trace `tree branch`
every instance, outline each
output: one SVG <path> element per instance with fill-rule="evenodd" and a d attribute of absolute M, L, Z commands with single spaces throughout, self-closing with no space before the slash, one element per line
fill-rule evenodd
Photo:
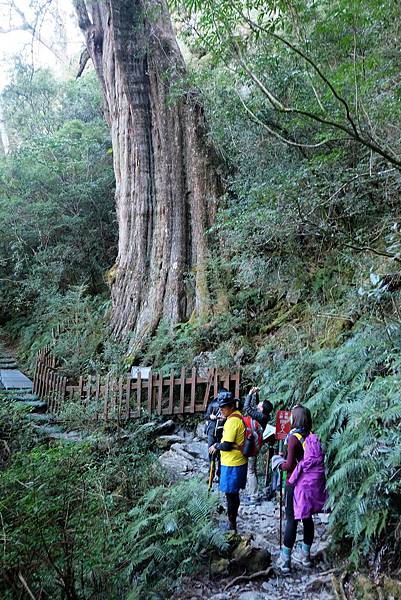
<path fill-rule="evenodd" d="M 352 244 L 346 243 L 344 243 L 344 246 L 351 248 L 358 252 L 362 252 L 367 251 L 379 256 L 381 256 L 392 259 L 393 260 L 398 263 L 401 263 L 401 260 L 397 255 L 382 251 L 377 250 L 369 246 L 367 246 L 359 247 Z"/>
<path fill-rule="evenodd" d="M 266 96 L 270 103 L 277 111 L 288 114 L 300 115 L 312 120 L 328 126 L 345 132 L 350 139 L 352 139 L 383 157 L 389 162 L 399 168 L 401 167 L 401 161 L 396 158 L 391 154 L 373 142 L 361 136 L 359 133 L 340 123 L 327 119 L 309 111 L 283 105 L 265 86 L 248 66 L 243 59 L 241 53 L 237 54 L 239 62 L 245 71 L 252 80 L 258 86 L 262 93 Z"/>
<path fill-rule="evenodd" d="M 232 8 L 250 25 L 252 29 L 260 31 L 284 44 L 293 52 L 299 56 L 313 68 L 320 78 L 328 87 L 335 98 L 339 102 L 343 105 L 350 127 L 323 117 L 311 112 L 283 105 L 274 95 L 259 79 L 248 66 L 243 59 L 238 43 L 234 40 L 233 45 L 240 63 L 248 75 L 256 84 L 274 108 L 281 112 L 292 114 L 297 114 L 345 132 L 349 137 L 378 154 L 397 167 L 401 168 L 401 162 L 391 150 L 388 151 L 375 142 L 368 139 L 361 133 L 353 119 L 351 113 L 349 106 L 345 99 L 339 94 L 334 86 L 316 63 L 306 54 L 282 36 L 267 28 L 260 25 L 243 13 L 241 9 L 236 6 L 234 2 L 231 3 Z"/>
<path fill-rule="evenodd" d="M 34 596 L 21 572 L 19 570 L 18 577 L 24 588 L 28 594 L 31 599 L 32 600 L 36 600 L 35 596 Z"/>
<path fill-rule="evenodd" d="M 34 22 L 32 23 L 28 20 L 23 10 L 13 1 L 10 4 L 10 9 L 21 19 L 21 24 L 14 26 L 0 28 L 0 33 L 5 34 L 18 31 L 27 31 L 32 33 L 32 47 L 34 39 L 41 44 L 55 56 L 61 63 L 65 63 L 65 57 L 60 54 L 57 50 L 42 37 L 40 30 L 47 12 L 53 0 L 48 0 L 42 7 L 41 5 L 40 11 L 36 14 Z M 41 18 L 42 23 L 38 26 Z"/>
<path fill-rule="evenodd" d="M 89 17 L 86 5 L 84 0 L 73 0 L 73 4 L 75 8 L 78 19 L 78 24 L 81 30 L 85 33 L 93 25 Z"/>
<path fill-rule="evenodd" d="M 264 128 L 271 134 L 286 144 L 300 148 L 317 148 L 328 143 L 334 140 L 327 139 L 315 144 L 307 144 L 295 142 L 288 139 L 282 136 L 277 132 L 270 128 L 265 122 L 258 118 L 252 110 L 248 107 L 239 94 L 238 95 L 239 99 L 245 111 L 249 114 L 253 121 L 257 123 Z"/>
<path fill-rule="evenodd" d="M 282 36 L 267 28 L 257 23 L 247 16 L 232 2 L 232 6 L 245 21 L 250 25 L 251 29 L 261 31 L 280 41 L 300 57 L 312 67 L 322 80 L 329 88 L 335 98 L 344 106 L 347 118 L 355 134 L 359 134 L 356 125 L 351 116 L 350 109 L 345 99 L 339 94 L 334 86 L 322 71 L 318 65 L 305 53 Z"/>
<path fill-rule="evenodd" d="M 89 50 L 85 47 L 82 52 L 80 58 L 79 64 L 79 68 L 77 73 L 76 78 L 77 79 L 81 76 L 85 68 L 87 63 L 90 58 Z"/>
<path fill-rule="evenodd" d="M 273 571 L 273 567 L 269 567 L 265 570 L 261 571 L 255 573 L 248 576 L 244 575 L 239 576 L 235 578 L 225 586 L 224 591 L 227 591 L 229 588 L 238 583 L 249 582 L 261 577 L 266 578 L 270 576 Z"/>

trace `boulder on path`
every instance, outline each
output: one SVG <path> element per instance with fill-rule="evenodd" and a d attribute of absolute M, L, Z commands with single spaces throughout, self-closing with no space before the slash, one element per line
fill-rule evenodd
<path fill-rule="evenodd" d="M 238 600 L 265 600 L 269 597 L 268 596 L 267 594 L 263 592 L 253 591 L 247 591 L 240 593 L 238 596 Z"/>
<path fill-rule="evenodd" d="M 187 443 L 183 445 L 184 450 L 191 455 L 195 457 L 198 457 L 208 462 L 208 450 L 207 443 L 203 442 L 199 442 L 193 441 L 194 442 Z"/>
<path fill-rule="evenodd" d="M 177 480 L 183 477 L 188 473 L 193 472 L 193 463 L 189 460 L 180 454 L 172 450 L 167 450 L 169 451 L 163 453 L 158 459 L 161 465 L 166 472 L 168 478 L 173 481 Z"/>
<path fill-rule="evenodd" d="M 202 439 L 207 440 L 207 436 L 204 431 L 205 425 L 205 424 L 206 423 L 202 422 L 200 423 L 199 423 L 196 429 L 196 437 L 200 438 L 202 441 Z"/>
<path fill-rule="evenodd" d="M 154 431 L 156 435 L 167 435 L 172 434 L 175 430 L 176 425 L 175 424 L 173 420 L 169 419 L 169 420 L 159 424 L 155 427 Z"/>
<path fill-rule="evenodd" d="M 230 563 L 230 572 L 241 572 L 245 570 L 249 573 L 255 573 L 267 569 L 271 564 L 271 555 L 265 548 L 257 548 L 252 545 L 252 536 L 246 535 L 241 537 L 241 541 L 232 552 Z"/>
<path fill-rule="evenodd" d="M 170 450 L 176 452 L 182 456 L 192 464 L 194 460 L 194 456 L 186 451 L 185 447 L 186 446 L 180 443 L 175 443 L 171 445 Z"/>
<path fill-rule="evenodd" d="M 180 436 L 174 435 L 162 435 L 157 438 L 155 443 L 158 448 L 163 449 L 169 449 L 172 445 L 178 443 L 176 444 L 184 443 L 185 439 Z"/>

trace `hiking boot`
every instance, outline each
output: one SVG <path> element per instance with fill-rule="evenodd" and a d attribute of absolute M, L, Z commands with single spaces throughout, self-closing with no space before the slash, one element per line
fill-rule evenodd
<path fill-rule="evenodd" d="M 236 520 L 232 519 L 229 519 L 229 529 L 237 533 L 237 527 Z"/>
<path fill-rule="evenodd" d="M 302 547 L 297 547 L 294 551 L 292 557 L 294 562 L 295 562 L 299 565 L 305 568 L 310 568 L 312 565 L 310 554 L 310 550 L 306 549 Z"/>
<path fill-rule="evenodd" d="M 279 557 L 276 562 L 276 567 L 283 573 L 289 573 L 291 570 L 291 550 L 286 548 L 287 547 L 283 547 L 280 553 Z"/>
<path fill-rule="evenodd" d="M 227 522 L 222 523 L 219 525 L 219 529 L 225 532 L 237 533 L 237 529 L 236 525 L 237 524 L 230 520 Z"/>

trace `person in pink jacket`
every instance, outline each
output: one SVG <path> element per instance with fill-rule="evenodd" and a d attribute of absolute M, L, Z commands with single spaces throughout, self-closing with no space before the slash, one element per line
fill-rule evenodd
<path fill-rule="evenodd" d="M 292 428 L 287 439 L 288 452 L 286 460 L 279 465 L 280 469 L 287 472 L 285 515 L 286 513 L 286 526 L 284 536 L 284 543 L 276 566 L 283 572 L 289 572 L 291 568 L 291 559 L 305 567 L 311 567 L 310 549 L 314 538 L 314 525 L 312 515 L 322 511 L 327 499 L 324 460 L 324 454 L 317 436 L 311 432 L 312 424 L 311 414 L 308 408 L 298 405 L 292 410 Z M 302 520 L 303 526 L 303 542 L 301 548 L 292 555 L 292 551 L 295 545 L 298 522 Z"/>

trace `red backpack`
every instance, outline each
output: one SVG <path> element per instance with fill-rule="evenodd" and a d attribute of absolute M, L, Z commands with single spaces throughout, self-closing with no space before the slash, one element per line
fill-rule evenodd
<path fill-rule="evenodd" d="M 245 457 L 250 457 L 257 456 L 261 448 L 263 441 L 263 430 L 260 424 L 256 420 L 249 416 L 245 416 L 234 413 L 227 418 L 236 417 L 241 419 L 245 428 L 244 437 L 244 441 L 242 445 L 237 447 Z"/>

